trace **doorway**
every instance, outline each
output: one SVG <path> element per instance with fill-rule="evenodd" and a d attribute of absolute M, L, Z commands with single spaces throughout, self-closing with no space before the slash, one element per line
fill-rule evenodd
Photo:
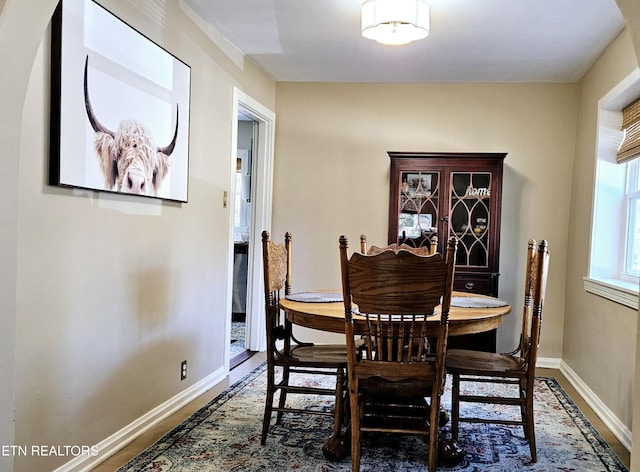
<path fill-rule="evenodd" d="M 229 229 L 229 251 L 227 304 L 228 310 L 226 364 L 229 370 L 256 352 L 265 350 L 266 346 L 261 239 L 261 231 L 271 229 L 271 215 L 275 122 L 274 113 L 235 87 L 233 92 L 232 165 L 229 205 L 231 213 Z M 234 276 L 236 271 L 245 273 Z M 230 345 L 238 343 L 232 350 Z M 233 280 L 238 278 L 238 284 Z"/>
<path fill-rule="evenodd" d="M 234 254 L 232 310 L 230 352 L 230 370 L 250 357 L 254 351 L 248 349 L 246 344 L 246 313 L 247 297 L 248 253 L 251 231 L 251 208 L 252 164 L 258 129 L 258 122 L 254 120 L 241 109 L 238 113 L 237 120 L 237 145 L 235 174 L 234 205 Z"/>

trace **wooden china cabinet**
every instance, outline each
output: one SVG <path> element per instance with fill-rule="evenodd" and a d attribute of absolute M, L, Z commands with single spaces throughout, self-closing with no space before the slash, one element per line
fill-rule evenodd
<path fill-rule="evenodd" d="M 501 196 L 504 153 L 440 153 L 418 152 L 389 152 L 391 163 L 388 243 L 404 243 L 415 247 L 428 246 L 433 237 L 437 237 L 438 251 L 443 253 L 448 237 L 455 236 L 458 240 L 454 290 L 471 292 L 498 297 Z M 496 331 L 449 339 L 449 346 L 496 352 Z"/>

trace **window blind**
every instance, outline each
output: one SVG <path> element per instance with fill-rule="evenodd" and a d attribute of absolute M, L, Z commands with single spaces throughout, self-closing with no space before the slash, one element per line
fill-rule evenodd
<path fill-rule="evenodd" d="M 622 129 L 624 132 L 624 137 L 617 153 L 617 162 L 622 163 L 640 157 L 640 98 L 624 107 L 622 111 L 623 118 Z"/>

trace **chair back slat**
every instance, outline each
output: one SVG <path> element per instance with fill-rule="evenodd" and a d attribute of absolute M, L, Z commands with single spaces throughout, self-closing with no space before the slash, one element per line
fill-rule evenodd
<path fill-rule="evenodd" d="M 285 288 L 285 295 L 290 295 L 292 292 L 292 266 L 291 261 L 292 247 L 292 238 L 290 232 L 286 232 L 285 235 L 284 242 L 286 253 L 286 265 Z"/>
<path fill-rule="evenodd" d="M 429 245 L 416 247 L 403 243 L 399 244 L 395 243 L 380 247 L 376 246 L 371 246 L 371 248 L 367 248 L 367 237 L 363 233 L 360 237 L 360 253 L 364 255 L 375 255 L 387 250 L 391 250 L 397 252 L 400 250 L 405 250 L 420 255 L 431 255 L 437 253 L 437 244 L 438 238 L 434 235 L 429 241 Z"/>
<path fill-rule="evenodd" d="M 549 256 L 548 244 L 545 239 L 539 243 L 536 256 L 535 273 L 532 307 L 532 318 L 530 334 L 529 350 L 527 354 L 527 360 L 532 376 L 534 375 L 540 338 L 540 333 L 542 326 L 542 316 L 548 276 Z"/>
<path fill-rule="evenodd" d="M 275 243 L 271 240 L 269 232 L 265 230 L 262 234 L 264 283 L 265 295 L 265 309 L 267 333 L 267 359 L 272 361 L 278 350 L 277 345 L 278 341 L 284 341 L 283 352 L 289 353 L 291 345 L 290 331 L 291 331 L 290 323 L 285 320 L 279 306 L 281 297 L 291 293 L 291 234 L 287 231 L 284 243 Z"/>
<path fill-rule="evenodd" d="M 537 260 L 536 243 L 535 239 L 529 239 L 526 256 L 524 295 L 522 325 L 520 340 L 520 351 L 523 357 L 526 357 L 529 349 L 531 329 L 532 317 L 533 295 L 535 275 L 535 264 Z"/>
<path fill-rule="evenodd" d="M 453 280 L 456 240 L 450 241 L 446 260 L 441 254 L 423 255 L 392 245 L 368 255 L 354 252 L 349 259 L 347 255 L 348 241 L 342 236 L 340 242 L 343 283 L 343 295 L 345 302 L 345 319 L 349 325 L 353 312 L 366 318 L 366 332 L 362 333 L 365 339 L 360 351 L 367 360 L 389 362 L 418 362 L 425 359 L 430 349 L 426 335 L 428 319 L 435 314 L 435 308 L 443 302 L 442 315 L 443 324 L 447 326 Z M 366 239 L 363 234 L 361 238 L 361 250 L 367 249 L 362 244 Z M 350 336 L 346 336 L 348 346 Z"/>
<path fill-rule="evenodd" d="M 263 252 L 265 268 L 264 272 L 265 282 L 265 287 L 266 291 L 271 293 L 279 291 L 285 288 L 288 276 L 288 251 L 284 244 L 277 244 L 270 240 L 263 240 Z"/>
<path fill-rule="evenodd" d="M 392 250 L 385 250 L 373 256 L 367 256 L 354 252 L 349 262 L 349 274 L 351 293 L 354 304 L 358 305 L 361 312 L 376 312 L 398 314 L 433 314 L 433 309 L 437 306 L 444 291 L 447 267 L 445 262 L 439 254 L 427 257 L 419 256 L 409 251 L 401 250 L 396 253 Z"/>

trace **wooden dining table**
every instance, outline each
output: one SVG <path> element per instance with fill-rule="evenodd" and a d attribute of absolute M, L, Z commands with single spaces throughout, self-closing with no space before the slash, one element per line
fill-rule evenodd
<path fill-rule="evenodd" d="M 345 324 L 344 315 L 344 305 L 341 299 L 341 293 L 328 291 L 318 291 L 316 292 L 305 292 L 288 296 L 280 301 L 280 307 L 285 313 L 289 321 L 296 325 L 328 332 L 339 333 L 344 333 Z M 504 317 L 510 313 L 511 307 L 508 303 L 496 298 L 468 292 L 453 291 L 452 296 L 452 302 L 449 312 L 449 337 L 481 333 L 492 330 L 501 325 Z M 427 335 L 437 335 L 438 327 L 440 319 L 441 307 L 437 306 L 435 315 L 430 317 L 428 327 L 433 328 Z M 353 318 L 356 333 L 363 332 L 365 325 L 365 317 L 354 314 Z M 305 299 L 310 301 L 296 301 Z"/>
<path fill-rule="evenodd" d="M 344 333 L 345 327 L 344 305 L 341 292 L 337 291 L 322 290 L 292 294 L 280 300 L 280 307 L 285 313 L 288 320 L 296 325 L 327 332 L 338 333 Z M 452 301 L 449 312 L 449 337 L 476 334 L 495 329 L 502 324 L 504 317 L 511 312 L 511 305 L 504 301 L 493 297 L 467 292 L 453 291 L 452 296 Z M 333 460 L 341 460 L 347 455 L 347 448 L 344 437 L 340 437 L 334 433 L 323 446 L 323 452 L 326 458 Z M 430 317 L 427 327 L 427 336 L 437 336 L 441 311 L 441 306 L 437 306 L 434 315 Z M 354 328 L 356 334 L 365 332 L 365 317 L 353 314 Z M 451 444 L 448 448 L 456 449 L 457 445 Z"/>

